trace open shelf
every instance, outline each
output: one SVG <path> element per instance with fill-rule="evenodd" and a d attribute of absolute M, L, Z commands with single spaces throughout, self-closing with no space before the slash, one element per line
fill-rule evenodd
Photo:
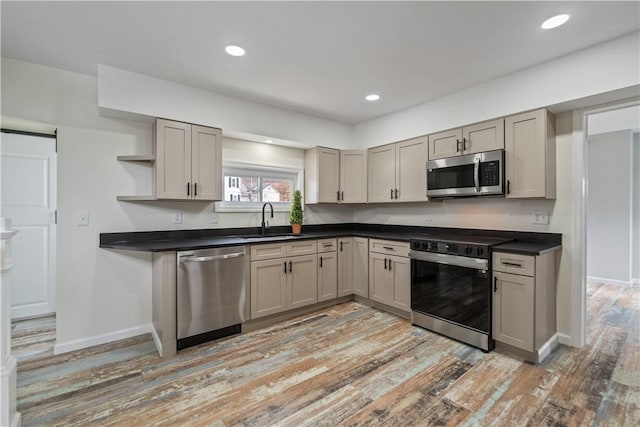
<path fill-rule="evenodd" d="M 155 155 L 118 155 L 117 158 L 118 161 L 124 161 L 145 162 L 154 162 L 156 159 Z"/>
<path fill-rule="evenodd" d="M 160 200 L 153 196 L 149 195 L 147 196 L 118 196 L 117 195 L 116 200 L 121 201 L 151 201 Z"/>

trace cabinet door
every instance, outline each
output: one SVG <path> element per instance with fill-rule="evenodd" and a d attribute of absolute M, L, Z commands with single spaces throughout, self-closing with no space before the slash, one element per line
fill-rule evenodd
<path fill-rule="evenodd" d="M 160 199 L 190 199 L 191 190 L 187 191 L 187 187 L 191 182 L 191 162 L 192 158 L 191 147 L 191 125 L 184 123 L 158 119 L 154 128 L 156 156 L 155 167 L 155 189 L 156 197 Z"/>
<path fill-rule="evenodd" d="M 317 240 L 299 240 L 301 241 L 290 242 L 286 244 L 286 252 L 288 257 L 302 255 L 315 254 L 319 251 L 317 246 L 318 242 Z"/>
<path fill-rule="evenodd" d="M 410 309 L 410 259 L 408 258 L 394 256 L 389 258 L 389 263 L 388 268 L 390 272 L 391 279 L 390 294 L 390 299 L 389 304 L 392 306 L 408 312 Z"/>
<path fill-rule="evenodd" d="M 338 240 L 338 253 L 337 251 L 338 259 L 338 296 L 343 296 L 353 294 L 353 238 L 342 238 Z"/>
<path fill-rule="evenodd" d="M 337 281 L 338 277 L 337 268 L 338 260 L 336 252 L 330 252 L 318 254 L 318 302 L 337 298 L 338 294 L 338 288 Z"/>
<path fill-rule="evenodd" d="M 493 339 L 528 351 L 534 351 L 534 278 L 498 272 L 494 272 L 493 317 Z"/>
<path fill-rule="evenodd" d="M 368 276 L 369 267 L 368 238 L 354 237 L 353 240 L 353 261 L 352 265 L 353 271 L 353 293 L 360 296 L 367 298 L 369 297 Z"/>
<path fill-rule="evenodd" d="M 397 143 L 396 162 L 396 182 L 398 190 L 398 194 L 397 201 L 405 202 L 414 201 L 426 201 L 426 173 L 427 151 L 427 141 L 426 136 L 414 139 Z"/>
<path fill-rule="evenodd" d="M 288 270 L 286 284 L 286 309 L 293 309 L 313 304 L 317 302 L 317 254 L 301 256 L 287 258 L 287 266 Z"/>
<path fill-rule="evenodd" d="M 545 197 L 546 181 L 546 165 L 545 146 L 547 137 L 545 124 L 546 116 L 546 110 L 538 110 L 505 118 L 505 164 L 507 184 L 507 198 L 532 198 Z"/>
<path fill-rule="evenodd" d="M 340 152 L 340 203 L 367 203 L 367 154 L 366 150 L 344 150 Z"/>
<path fill-rule="evenodd" d="M 390 299 L 390 276 L 388 268 L 388 256 L 382 255 L 383 254 L 370 253 L 369 260 L 369 298 L 372 300 L 389 305 Z"/>
<path fill-rule="evenodd" d="M 285 278 L 284 267 L 285 259 L 273 259 L 262 261 L 251 261 L 251 318 L 254 319 L 281 312 L 286 309 L 285 288 Z"/>
<path fill-rule="evenodd" d="M 463 150 L 464 154 L 469 154 L 500 149 L 504 149 L 504 119 L 498 119 L 469 126 L 463 127 Z"/>
<path fill-rule="evenodd" d="M 222 196 L 222 154 L 221 131 L 218 129 L 192 125 L 191 137 L 192 141 L 191 164 L 191 180 L 192 190 L 191 195 L 193 199 L 206 200 L 221 200 Z"/>
<path fill-rule="evenodd" d="M 462 129 L 460 128 L 433 134 L 428 136 L 428 159 L 432 160 L 450 157 L 460 155 L 462 151 L 461 143 L 462 139 Z"/>
<path fill-rule="evenodd" d="M 321 147 L 318 147 L 318 202 L 323 203 L 338 203 L 337 193 L 340 187 L 339 175 L 340 171 L 340 154 L 339 150 Z"/>
<path fill-rule="evenodd" d="M 368 149 L 368 202 L 394 202 L 394 195 L 393 191 L 396 187 L 395 180 L 396 151 L 395 144 L 390 144 L 384 146 Z"/>

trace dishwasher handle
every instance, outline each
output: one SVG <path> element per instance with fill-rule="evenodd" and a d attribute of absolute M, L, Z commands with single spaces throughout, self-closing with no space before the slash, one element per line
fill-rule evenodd
<path fill-rule="evenodd" d="M 222 255 L 206 256 L 197 257 L 192 255 L 190 257 L 189 255 L 185 256 L 180 256 L 179 262 L 203 262 L 228 259 L 237 258 L 245 255 L 245 252 L 237 252 L 239 253 L 234 253 Z"/>

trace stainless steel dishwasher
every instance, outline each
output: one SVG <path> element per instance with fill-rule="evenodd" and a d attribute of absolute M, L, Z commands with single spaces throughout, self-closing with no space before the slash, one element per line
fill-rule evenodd
<path fill-rule="evenodd" d="M 207 341 L 241 332 L 241 323 L 245 321 L 245 246 L 240 246 L 177 252 L 177 348 L 181 349 Z"/>

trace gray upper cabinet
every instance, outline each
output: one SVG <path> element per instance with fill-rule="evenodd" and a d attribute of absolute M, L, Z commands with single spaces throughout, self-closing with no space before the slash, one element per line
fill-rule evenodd
<path fill-rule="evenodd" d="M 537 198 L 556 199 L 556 157 L 555 134 L 555 120 L 553 115 L 545 109 L 541 109 L 508 117 L 505 120 L 505 163 L 507 184 L 506 193 L 506 198 Z"/>
<path fill-rule="evenodd" d="M 368 201 L 378 203 L 403 202 L 426 201 L 426 172 L 427 150 L 427 137 L 425 136 L 369 149 L 368 154 Z"/>
<path fill-rule="evenodd" d="M 305 204 L 330 203 L 365 203 L 367 195 L 367 159 L 365 150 L 340 150 L 323 147 L 315 147 L 305 151 Z"/>
<path fill-rule="evenodd" d="M 488 121 L 429 135 L 429 152 L 428 156 L 429 160 L 433 160 L 467 154 L 471 154 L 505 148 L 504 131 L 505 122 L 503 118 Z"/>
<path fill-rule="evenodd" d="M 154 127 L 154 135 L 156 155 L 155 168 L 155 198 L 160 199 L 211 200 L 221 200 L 222 192 L 222 161 L 221 130 L 217 129 L 166 120 L 158 119 Z"/>

